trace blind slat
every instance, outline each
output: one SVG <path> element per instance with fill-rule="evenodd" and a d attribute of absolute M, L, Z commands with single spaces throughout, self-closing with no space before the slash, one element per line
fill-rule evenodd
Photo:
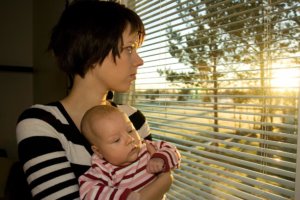
<path fill-rule="evenodd" d="M 117 94 L 121 100 L 125 100 L 142 111 L 146 117 L 155 140 L 165 140 L 177 146 L 183 157 L 181 167 L 174 171 L 175 180 L 167 196 L 171 199 L 298 199 L 295 193 L 296 176 L 300 173 L 297 166 L 300 151 L 298 141 L 299 135 L 300 53 L 300 2 L 289 0 L 268 1 L 262 0 L 237 1 L 227 0 L 212 1 L 208 0 L 157 0 L 153 1 L 141 0 L 128 0 L 128 5 L 140 15 L 145 24 L 146 36 L 142 46 L 137 52 L 144 61 L 144 65 L 138 68 L 137 80 L 129 93 Z"/>

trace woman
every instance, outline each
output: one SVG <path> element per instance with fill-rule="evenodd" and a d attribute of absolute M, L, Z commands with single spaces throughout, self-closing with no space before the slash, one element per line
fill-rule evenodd
<path fill-rule="evenodd" d="M 141 45 L 144 35 L 144 26 L 137 14 L 117 3 L 109 2 L 88 0 L 82 1 L 78 0 L 66 7 L 57 24 L 53 29 L 48 49 L 53 52 L 59 66 L 72 80 L 72 86 L 68 95 L 62 100 L 45 105 L 34 105 L 23 112 L 19 118 L 16 130 L 17 134 L 19 155 L 32 195 L 36 199 L 79 199 L 78 184 L 78 177 L 84 173 L 90 166 L 92 152 L 89 144 L 80 132 L 80 123 L 85 112 L 92 107 L 98 105 L 105 105 L 118 106 L 106 100 L 107 91 L 124 92 L 128 90 L 132 81 L 136 78 L 137 68 L 143 64 L 143 60 L 138 56 L 136 49 Z M 163 173 L 159 178 L 139 192 L 144 199 L 160 199 L 169 188 L 172 182 L 171 173 Z M 150 137 L 149 129 L 144 117 L 139 111 L 132 107 L 123 105 L 117 107 L 127 113 L 135 127 L 143 138 Z"/>

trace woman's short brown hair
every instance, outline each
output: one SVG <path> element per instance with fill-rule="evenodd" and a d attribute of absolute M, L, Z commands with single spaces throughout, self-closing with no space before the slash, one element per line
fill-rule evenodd
<path fill-rule="evenodd" d="M 116 57 L 120 55 L 120 48 L 123 44 L 122 34 L 129 25 L 132 33 L 136 32 L 139 33 L 139 43 L 142 43 L 145 32 L 143 23 L 138 15 L 133 11 L 118 3 L 112 2 L 93 0 L 73 0 L 73 2 L 65 8 L 58 22 L 53 28 L 48 48 L 48 50 L 52 51 L 60 68 L 70 76 L 74 77 L 77 74 L 83 77 L 89 68 L 93 66 L 93 64 L 97 63 L 101 64 L 111 50 L 115 61 Z"/>

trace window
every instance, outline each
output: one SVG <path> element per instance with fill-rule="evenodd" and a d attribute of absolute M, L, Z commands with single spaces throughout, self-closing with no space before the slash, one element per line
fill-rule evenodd
<path fill-rule="evenodd" d="M 142 111 L 146 115 L 155 139 L 169 141 L 177 146 L 183 157 L 181 168 L 174 172 L 175 180 L 167 196 L 171 199 L 300 199 L 299 138 L 300 49 L 300 2 L 292 0 L 214 0 L 128 0 L 126 4 L 140 15 L 145 24 L 147 34 L 144 43 L 138 54 L 144 59 L 144 65 L 140 67 L 136 82 L 129 94 L 123 94 L 127 101 Z"/>

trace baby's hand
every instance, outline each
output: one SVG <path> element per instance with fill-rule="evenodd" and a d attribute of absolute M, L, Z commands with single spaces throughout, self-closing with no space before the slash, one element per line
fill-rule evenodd
<path fill-rule="evenodd" d="M 147 172 L 150 173 L 154 174 L 155 173 L 162 172 L 164 167 L 164 160 L 160 158 L 152 158 L 148 161 L 147 168 Z"/>
<path fill-rule="evenodd" d="M 127 200 L 140 200 L 141 198 L 139 193 L 135 192 L 132 192 L 128 195 Z"/>

